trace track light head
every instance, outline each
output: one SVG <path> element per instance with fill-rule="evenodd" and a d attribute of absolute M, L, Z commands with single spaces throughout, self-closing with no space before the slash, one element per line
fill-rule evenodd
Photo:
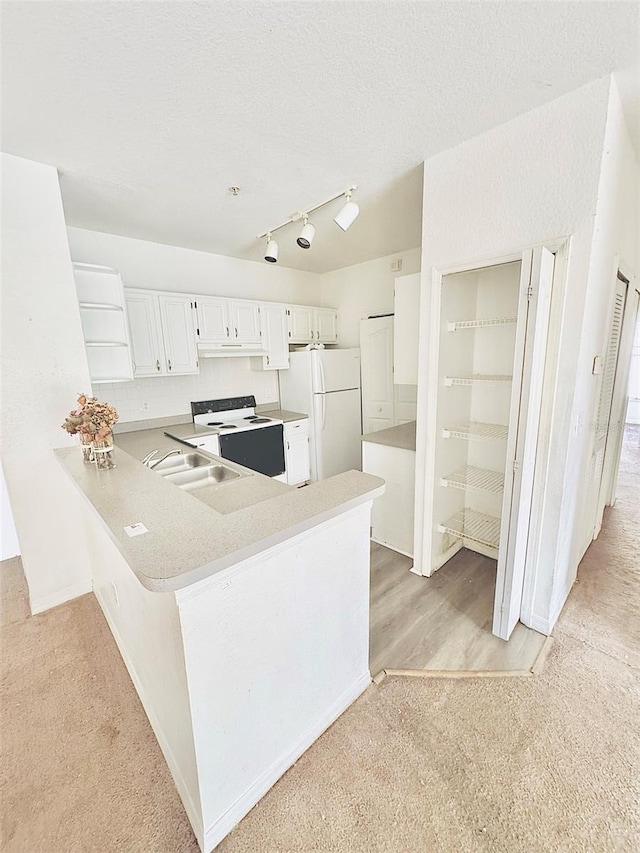
<path fill-rule="evenodd" d="M 351 201 L 351 191 L 347 191 L 345 195 L 347 202 L 334 218 L 334 221 L 343 231 L 347 231 L 359 214 L 359 207 L 355 202 Z"/>
<path fill-rule="evenodd" d="M 276 263 L 278 258 L 278 243 L 272 239 L 270 233 L 267 236 L 267 242 L 265 254 L 265 261 L 272 263 Z"/>
<path fill-rule="evenodd" d="M 300 234 L 297 239 L 297 243 L 301 248 L 308 249 L 313 241 L 316 229 L 314 225 L 308 222 L 308 215 L 304 214 L 304 225 Z"/>

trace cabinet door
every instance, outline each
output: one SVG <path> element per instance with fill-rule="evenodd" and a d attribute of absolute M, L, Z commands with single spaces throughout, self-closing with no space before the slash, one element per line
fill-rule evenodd
<path fill-rule="evenodd" d="M 261 342 L 260 311 L 259 303 L 244 301 L 232 301 L 229 303 L 230 311 L 230 320 L 231 334 L 233 339 L 238 342 L 257 343 Z"/>
<path fill-rule="evenodd" d="M 288 312 L 289 326 L 288 330 L 290 343 L 311 343 L 314 339 L 314 327 L 313 308 L 305 306 L 289 306 Z"/>
<path fill-rule="evenodd" d="M 287 482 L 290 485 L 297 485 L 307 481 L 310 476 L 309 441 L 307 433 L 304 431 L 302 435 L 295 435 L 285 438 L 285 459 Z"/>
<path fill-rule="evenodd" d="M 166 368 L 162 343 L 157 294 L 151 292 L 127 289 L 125 293 L 126 307 L 130 333 L 134 377 L 166 375 Z"/>
<path fill-rule="evenodd" d="M 193 322 L 193 301 L 189 296 L 171 295 L 158 295 L 163 338 L 164 343 L 166 367 L 169 375 L 197 373 L 198 369 L 196 334 Z"/>
<path fill-rule="evenodd" d="M 394 290 L 394 382 L 401 385 L 418 385 L 418 355 L 420 311 L 420 293 L 421 275 L 417 274 L 403 276 L 395 279 Z"/>
<path fill-rule="evenodd" d="M 263 360 L 264 370 L 289 369 L 288 328 L 288 318 L 286 306 L 277 304 L 261 303 L 261 318 L 263 337 L 263 342 L 268 354 Z"/>
<path fill-rule="evenodd" d="M 314 311 L 314 320 L 315 340 L 320 342 L 331 343 L 337 342 L 338 333 L 337 326 L 337 310 L 329 308 L 316 308 Z"/>
<path fill-rule="evenodd" d="M 196 302 L 198 337 L 201 342 L 219 342 L 228 341 L 231 336 L 231 326 L 228 309 L 228 300 L 216 297 L 197 297 Z"/>

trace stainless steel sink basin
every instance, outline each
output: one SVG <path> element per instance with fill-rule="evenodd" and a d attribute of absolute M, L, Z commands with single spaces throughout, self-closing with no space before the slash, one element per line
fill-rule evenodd
<path fill-rule="evenodd" d="M 188 452 L 169 456 L 163 460 L 153 465 L 152 470 L 156 471 L 164 476 L 170 474 L 194 469 L 215 464 L 212 460 L 196 452 Z"/>
<path fill-rule="evenodd" d="M 213 460 L 196 452 L 188 452 L 170 456 L 155 465 L 152 469 L 161 475 L 168 481 L 187 491 L 192 491 L 209 486 L 213 486 L 240 478 L 245 475 L 243 473 Z"/>
<path fill-rule="evenodd" d="M 210 464 L 210 465 L 174 472 L 164 474 L 165 479 L 177 485 L 181 488 L 187 491 L 191 491 L 208 486 L 216 485 L 241 477 L 240 473 L 220 464 Z"/>

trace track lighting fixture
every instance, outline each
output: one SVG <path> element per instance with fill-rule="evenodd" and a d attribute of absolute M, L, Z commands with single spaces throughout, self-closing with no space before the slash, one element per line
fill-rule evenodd
<path fill-rule="evenodd" d="M 272 263 L 276 263 L 278 258 L 278 243 L 272 239 L 270 232 L 267 236 L 267 242 L 265 254 L 265 261 Z"/>
<path fill-rule="evenodd" d="M 347 231 L 359 214 L 359 207 L 355 202 L 351 201 L 351 191 L 345 192 L 346 203 L 340 211 L 334 218 L 334 222 L 344 231 Z"/>
<path fill-rule="evenodd" d="M 308 221 L 308 215 L 304 215 L 304 226 L 297 240 L 297 244 L 302 248 L 307 249 L 310 247 L 315 235 L 315 226 Z"/>
<path fill-rule="evenodd" d="M 265 255 L 265 260 L 272 263 L 277 262 L 278 254 L 278 243 L 272 239 L 272 233 L 292 223 L 303 220 L 304 224 L 296 242 L 301 248 L 309 249 L 315 236 L 316 228 L 309 220 L 310 214 L 322 207 L 342 197 L 346 198 L 346 203 L 333 220 L 344 232 L 351 226 L 359 214 L 359 206 L 351 200 L 352 192 L 356 189 L 354 185 L 322 202 L 301 212 L 294 213 L 285 221 L 259 236 L 258 239 L 268 238 Z"/>

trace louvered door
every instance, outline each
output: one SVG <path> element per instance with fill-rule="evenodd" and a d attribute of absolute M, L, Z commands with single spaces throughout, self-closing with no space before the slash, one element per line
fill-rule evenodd
<path fill-rule="evenodd" d="M 602 517 L 595 518 L 604 465 L 606 448 L 611 426 L 611 409 L 617 368 L 621 334 L 627 295 L 628 284 L 618 278 L 616 282 L 616 289 L 612 321 L 604 361 L 595 429 L 593 448 L 590 464 L 589 494 L 591 503 L 591 512 L 590 517 L 594 519 L 594 539 L 599 534 L 602 521 Z"/>

